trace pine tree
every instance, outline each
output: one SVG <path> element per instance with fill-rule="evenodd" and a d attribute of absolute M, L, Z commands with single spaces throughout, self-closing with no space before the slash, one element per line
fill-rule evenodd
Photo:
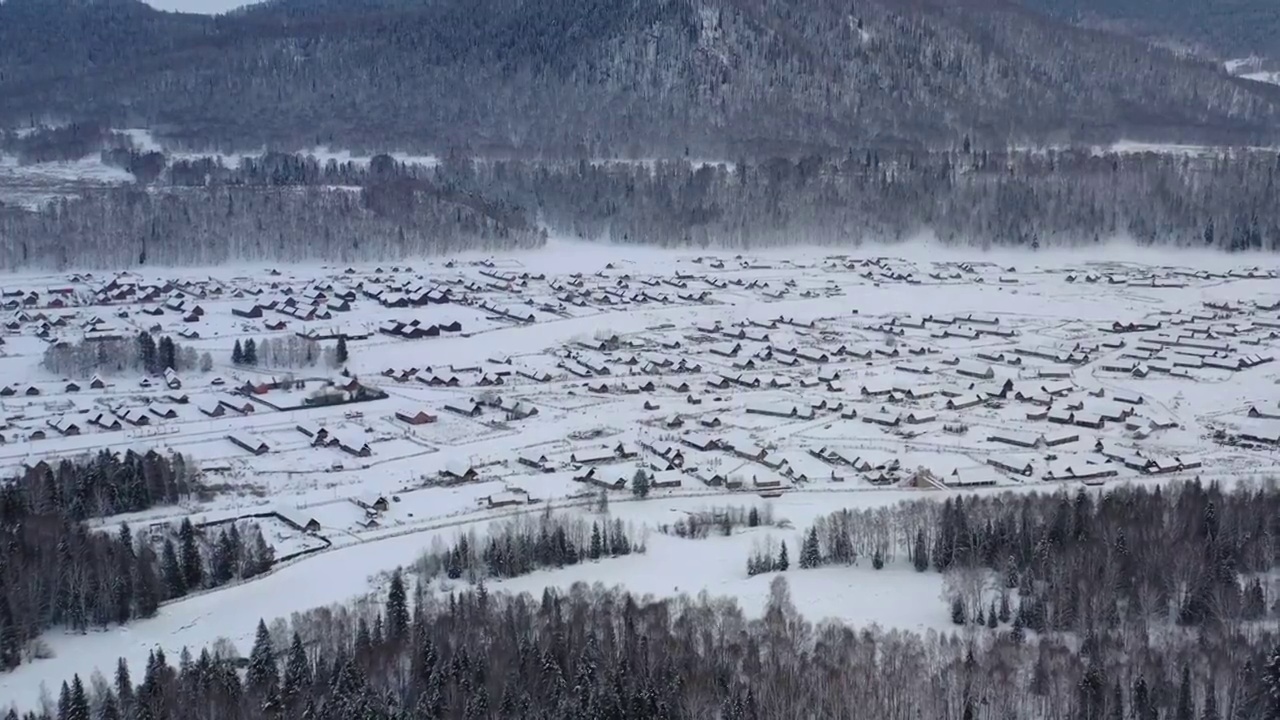
<path fill-rule="evenodd" d="M 286 704 L 290 704 L 311 685 L 311 667 L 299 634 L 296 631 L 293 635 L 286 663 L 281 692 L 282 699 Z"/>
<path fill-rule="evenodd" d="M 926 541 L 923 529 L 917 531 L 913 550 L 912 557 L 914 569 L 918 572 L 924 572 L 929 568 L 930 560 Z"/>
<path fill-rule="evenodd" d="M 67 682 L 63 681 L 61 686 L 57 703 L 57 720 L 68 720 L 70 714 L 71 700 L 71 695 L 70 688 Z"/>
<path fill-rule="evenodd" d="M 1204 707 L 1201 716 L 1201 720 L 1221 720 L 1217 705 L 1216 690 L 1213 686 L 1213 682 L 1209 682 L 1205 689 Z"/>
<path fill-rule="evenodd" d="M 635 497 L 643 499 L 648 497 L 650 490 L 650 481 L 647 473 L 643 468 L 639 468 L 636 472 L 632 479 L 632 492 Z"/>
<path fill-rule="evenodd" d="M 171 539 L 166 538 L 163 546 L 161 564 L 167 600 L 185 596 L 188 591 L 187 583 L 173 543 Z"/>
<path fill-rule="evenodd" d="M 134 687 L 131 680 L 130 674 L 126 660 L 122 657 L 118 659 L 115 677 L 115 692 L 119 700 L 123 713 L 127 714 L 133 704 L 134 698 Z"/>
<path fill-rule="evenodd" d="M 115 573 L 112 578 L 115 622 L 123 624 L 128 621 L 132 615 L 134 589 L 133 582 L 135 559 L 131 533 L 127 524 L 121 523 L 118 538 L 120 549 L 119 561 Z"/>
<path fill-rule="evenodd" d="M 119 706 L 114 693 L 107 692 L 103 698 L 99 711 L 98 720 L 123 720 Z"/>
<path fill-rule="evenodd" d="M 1280 645 L 1277 645 L 1267 658 L 1263 668 L 1263 683 L 1267 691 L 1266 706 L 1267 720 L 1280 720 Z"/>
<path fill-rule="evenodd" d="M 254 339 L 250 338 L 245 343 L 243 349 L 243 364 L 250 366 L 256 366 L 258 362 L 257 344 Z"/>
<path fill-rule="evenodd" d="M 238 366 L 244 364 L 244 355 L 242 346 L 240 341 L 237 339 L 234 344 L 232 354 L 232 364 Z"/>
<path fill-rule="evenodd" d="M 162 336 L 158 345 L 158 351 L 157 366 L 158 372 L 162 372 L 167 369 L 177 369 L 177 351 L 174 341 L 168 336 Z"/>
<path fill-rule="evenodd" d="M 138 560 L 135 578 L 134 598 L 137 617 L 148 618 L 156 615 L 163 592 L 161 580 L 156 574 L 157 563 L 154 551 L 149 547 L 144 546 Z"/>
<path fill-rule="evenodd" d="M 278 671 L 274 657 L 269 633 L 264 621 L 260 619 L 257 628 L 254 643 L 251 650 L 245 679 L 246 691 L 263 699 L 271 692 L 278 691 L 279 680 Z"/>
<path fill-rule="evenodd" d="M 1195 715 L 1192 697 L 1192 691 L 1189 667 L 1184 665 L 1181 676 L 1181 681 L 1179 687 L 1177 703 L 1174 716 L 1174 720 L 1195 720 Z"/>
<path fill-rule="evenodd" d="M 338 337 L 335 353 L 335 359 L 338 365 L 345 365 L 348 361 L 349 357 L 346 339 L 343 335 Z"/>
<path fill-rule="evenodd" d="M 8 597 L 5 593 L 0 592 L 0 670 L 7 670 L 17 667 L 21 661 L 22 643 Z"/>
<path fill-rule="evenodd" d="M 194 527 L 188 518 L 183 518 L 179 533 L 182 572 L 188 591 L 199 589 L 202 585 L 204 570 L 199 548 L 196 540 Z"/>
<path fill-rule="evenodd" d="M 212 583 L 215 587 L 223 585 L 230 581 L 235 576 L 235 567 L 236 555 L 232 546 L 232 542 L 226 530 L 219 533 L 218 539 L 214 546 L 211 565 L 212 569 Z"/>
<path fill-rule="evenodd" d="M 388 636 L 399 641 L 406 641 L 408 637 L 408 630 L 410 618 L 407 602 L 407 595 L 401 570 L 397 568 L 393 573 L 390 583 L 387 605 Z"/>
<path fill-rule="evenodd" d="M 787 571 L 789 568 L 788 550 L 785 542 L 782 541 L 776 565 L 776 569 L 783 572 Z"/>
<path fill-rule="evenodd" d="M 821 564 L 821 560 L 816 527 L 811 527 L 808 534 L 802 544 L 802 551 L 799 563 L 800 568 L 805 569 L 816 568 Z"/>
<path fill-rule="evenodd" d="M 70 703 L 68 709 L 67 720 L 90 720 L 90 710 L 89 703 L 84 686 L 78 674 L 74 674 L 70 694 Z"/>
<path fill-rule="evenodd" d="M 592 531 L 588 555 L 589 559 L 596 560 L 600 558 L 603 552 L 601 535 L 598 523 L 592 522 Z"/>

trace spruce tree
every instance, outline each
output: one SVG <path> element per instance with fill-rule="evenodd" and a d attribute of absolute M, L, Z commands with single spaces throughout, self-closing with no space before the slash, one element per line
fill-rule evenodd
<path fill-rule="evenodd" d="M 953 623 L 957 625 L 962 625 L 966 624 L 966 614 L 964 605 L 958 596 L 952 600 L 951 609 L 951 618 Z"/>
<path fill-rule="evenodd" d="M 1277 645 L 1267 657 L 1263 669 L 1263 683 L 1267 693 L 1265 705 L 1266 709 L 1266 720 L 1280 720 L 1280 645 Z"/>
<path fill-rule="evenodd" d="M 122 624 L 128 621 L 132 615 L 134 598 L 134 587 L 133 583 L 135 560 L 131 533 L 127 524 L 122 523 L 118 535 L 120 554 L 115 573 L 112 578 L 113 597 L 115 621 Z"/>
<path fill-rule="evenodd" d="M 197 542 L 193 525 L 188 518 L 184 518 L 181 525 L 179 534 L 182 572 L 188 591 L 198 590 L 202 585 L 204 571 L 203 562 Z"/>
<path fill-rule="evenodd" d="M 757 508 L 752 507 L 748 514 L 748 522 L 747 520 L 748 527 L 758 527 L 760 524 L 760 517 Z"/>
<path fill-rule="evenodd" d="M 802 569 L 816 568 L 821 564 L 821 559 L 816 527 L 811 527 L 808 534 L 802 544 L 802 553 L 800 559 L 799 564 Z"/>
<path fill-rule="evenodd" d="M 408 639 L 408 631 L 410 616 L 407 601 L 407 595 L 401 570 L 397 568 L 393 573 L 390 583 L 387 605 L 387 613 L 388 635 L 398 641 L 404 641 Z"/>
<path fill-rule="evenodd" d="M 1192 697 L 1192 691 L 1189 667 L 1184 665 L 1182 671 L 1178 694 L 1177 704 L 1175 709 L 1174 720 L 1195 720 L 1195 715 Z"/>
<path fill-rule="evenodd" d="M 115 675 L 115 692 L 119 700 L 122 710 L 126 714 L 133 705 L 134 695 L 134 687 L 131 680 L 130 674 L 126 660 L 122 657 L 118 659 Z"/>
<path fill-rule="evenodd" d="M 246 691 L 260 698 L 264 698 L 271 692 L 278 690 L 279 680 L 278 671 L 274 657 L 269 633 L 264 621 L 260 619 L 256 630 L 255 639 L 250 655 L 245 680 Z"/>
<path fill-rule="evenodd" d="M 188 590 L 185 574 L 180 563 L 172 539 L 166 538 L 163 546 L 161 564 L 163 580 L 167 600 L 185 596 Z"/>
<path fill-rule="evenodd" d="M 786 572 L 789 568 L 789 562 L 787 546 L 784 540 L 781 545 L 776 566 L 776 570 Z"/>
<path fill-rule="evenodd" d="M 596 560 L 600 558 L 603 552 L 601 535 L 598 523 L 592 522 L 592 531 L 588 555 L 591 560 Z"/>
<path fill-rule="evenodd" d="M 881 550 L 878 546 L 873 552 L 872 559 L 872 565 L 874 569 L 879 570 L 884 567 L 884 558 Z"/>
<path fill-rule="evenodd" d="M 338 365 L 345 365 L 348 361 L 349 357 L 346 339 L 343 335 L 338 337 L 335 353 L 335 359 Z"/>
<path fill-rule="evenodd" d="M 283 699 L 287 704 L 311 686 L 311 667 L 299 634 L 296 631 L 293 635 L 286 663 L 281 693 Z"/>
<path fill-rule="evenodd" d="M 237 339 L 234 344 L 231 358 L 233 365 L 238 366 L 244 364 L 244 358 L 243 349 L 240 341 Z"/>
<path fill-rule="evenodd" d="M 994 601 L 990 604 L 987 616 L 987 627 L 990 629 L 995 629 L 998 625 L 997 610 Z"/>
<path fill-rule="evenodd" d="M 0 671 L 15 668 L 21 663 L 22 643 L 16 623 L 8 597 L 5 593 L 0 592 Z"/>
<path fill-rule="evenodd" d="M 1210 680 L 1205 689 L 1205 697 L 1203 710 L 1201 716 L 1201 720 L 1221 720 L 1217 705 L 1216 690 Z"/>
<path fill-rule="evenodd" d="M 228 534 L 225 530 L 219 533 L 218 539 L 214 546 L 211 565 L 212 569 L 212 583 L 214 587 L 220 586 L 228 582 L 234 577 L 236 557 Z"/>
<path fill-rule="evenodd" d="M 78 674 L 74 674 L 72 682 L 70 696 L 70 704 L 68 709 L 67 720 L 90 720 L 90 707 L 84 686 Z"/>
<path fill-rule="evenodd" d="M 250 366 L 256 366 L 258 361 L 257 352 L 257 345 L 254 339 L 250 338 L 245 342 L 243 350 L 243 364 Z"/>
<path fill-rule="evenodd" d="M 930 563 L 928 548 L 923 529 L 917 531 L 913 550 L 912 557 L 914 569 L 918 572 L 924 572 L 928 570 Z"/>
<path fill-rule="evenodd" d="M 639 468 L 636 472 L 632 479 L 632 491 L 634 496 L 642 499 L 647 498 L 650 492 L 650 481 L 647 473 L 643 468 Z"/>

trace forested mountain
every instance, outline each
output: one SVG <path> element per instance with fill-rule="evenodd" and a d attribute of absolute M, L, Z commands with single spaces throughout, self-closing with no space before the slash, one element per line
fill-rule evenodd
<path fill-rule="evenodd" d="M 1027 6 L 1067 20 L 1108 27 L 1152 38 L 1176 41 L 1229 58 L 1258 54 L 1280 60 L 1280 5 L 1272 0 L 1022 0 Z"/>
<path fill-rule="evenodd" d="M 135 0 L 6 0 L 0 14 L 0 124 L 19 125 L 35 119 L 92 120 L 114 127 L 150 127 L 191 148 L 296 149 L 325 144 L 346 148 L 444 150 L 455 147 L 486 154 L 580 156 L 759 156 L 801 150 L 957 143 L 963 135 L 993 143 L 1115 139 L 1119 137 L 1261 143 L 1280 135 L 1280 89 L 1230 78 L 1216 65 L 1167 53 L 1119 36 L 1073 28 L 1008 3 L 970 0 L 905 4 L 883 0 L 373 0 L 351 3 L 280 0 L 214 19 L 151 12 Z"/>

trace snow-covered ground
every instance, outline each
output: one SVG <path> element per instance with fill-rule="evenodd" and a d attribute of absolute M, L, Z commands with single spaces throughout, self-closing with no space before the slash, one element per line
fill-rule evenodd
<path fill-rule="evenodd" d="M 741 256 L 555 243 L 543 251 L 393 265 L 150 269 L 144 274 L 0 275 L 0 302 L 19 305 L 0 314 L 0 395 L 0 469 L 106 448 L 178 450 L 199 463 L 222 492 L 211 501 L 104 519 L 100 525 L 217 520 L 273 510 L 316 526 L 330 548 L 278 566 L 262 578 L 167 604 L 156 618 L 86 635 L 46 634 L 53 655 L 0 677 L 0 698 L 35 703 L 40 685 L 110 667 L 119 654 L 138 664 L 156 644 L 173 651 L 227 636 L 246 650 L 257 617 L 272 618 L 364 594 L 381 573 L 413 560 L 439 538 L 546 505 L 490 506 L 515 497 L 588 513 L 601 487 L 589 481 L 585 459 L 595 459 L 595 481 L 627 483 L 640 467 L 679 466 L 681 484 L 636 501 L 628 489 L 612 490 L 611 514 L 648 529 L 711 506 L 769 506 L 791 529 L 751 529 L 726 538 L 686 540 L 650 532 L 647 554 L 541 572 L 493 585 L 518 592 L 596 581 L 656 595 L 703 592 L 736 597 L 750 614 L 762 608 L 770 578 L 744 572 L 750 547 L 770 536 L 798 549 L 798 532 L 830 511 L 959 493 L 1079 487 L 1082 483 L 1155 482 L 1198 476 L 1232 483 L 1276 462 L 1280 404 L 1274 355 L 1280 342 L 1280 279 L 1269 256 L 1165 252 L 1156 266 L 1137 248 L 983 254 L 914 245 L 888 246 L 850 255 L 799 248 Z M 790 573 L 794 597 L 807 615 L 914 629 L 946 626 L 940 578 L 892 565 L 877 575 L 868 567 Z M 213 370 L 184 372 L 177 390 L 154 378 L 104 374 L 100 389 L 51 374 L 39 366 L 48 342 L 113 332 L 129 337 L 156 325 L 180 344 L 213 355 Z M 247 369 L 230 364 L 232 343 L 339 329 L 350 334 L 348 372 L 386 399 L 310 408 L 302 400 L 337 376 L 336 367 Z M 425 327 L 458 321 L 461 329 L 410 341 L 381 331 L 414 321 Z M 148 426 L 108 431 L 88 421 L 96 415 L 125 416 L 131 408 L 152 415 Z M 266 533 L 280 556 L 307 545 L 303 534 L 277 522 Z M 288 373 L 308 386 L 271 388 L 252 398 L 231 391 L 244 383 L 265 384 Z M 313 444 L 309 434 L 321 428 L 350 446 L 368 443 L 367 456 Z M 255 456 L 228 440 L 230 435 L 257 437 L 270 449 Z M 328 311 L 331 318 L 306 320 L 280 311 L 290 305 Z M 418 425 L 399 418 L 420 411 L 437 419 Z M 254 409 L 210 415 L 220 402 Z M 402 297 L 437 301 L 388 308 Z M 234 315 L 257 306 L 260 318 Z M 381 497 L 386 510 L 364 509 Z M 80 433 L 60 435 L 70 421 Z"/>

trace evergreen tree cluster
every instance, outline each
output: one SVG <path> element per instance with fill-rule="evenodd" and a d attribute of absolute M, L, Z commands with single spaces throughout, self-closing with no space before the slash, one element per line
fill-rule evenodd
<path fill-rule="evenodd" d="M 782 541 L 775 552 L 771 540 L 754 549 L 748 559 L 747 568 L 748 577 L 766 573 L 787 571 L 790 567 L 790 561 L 786 543 Z M 810 567 L 803 564 L 802 567 Z"/>
<path fill-rule="evenodd" d="M 246 339 L 243 343 L 238 339 L 234 342 L 231 358 L 233 365 L 244 367 L 257 367 L 290 369 L 315 366 L 323 360 L 326 365 L 336 366 L 338 353 L 334 349 L 323 350 L 317 341 L 291 334 L 285 337 L 277 336 L 268 338 L 260 342 L 252 338 Z M 341 347 L 345 348 L 345 340 L 340 340 Z"/>
<path fill-rule="evenodd" d="M 838 623 L 810 624 L 794 610 L 784 579 L 773 580 L 762 618 L 749 620 L 735 604 L 706 599 L 645 600 L 614 590 L 577 585 L 564 594 L 548 589 L 540 597 L 491 595 L 483 587 L 442 597 L 408 589 L 398 572 L 382 601 L 319 610 L 294 617 L 293 627 L 259 624 L 247 662 L 206 648 L 194 654 L 184 647 L 174 665 L 160 648 L 153 650 L 136 685 L 126 663 L 118 662 L 113 681 L 69 678 L 53 707 L 7 718 L 46 720 L 73 718 L 205 720 L 279 718 L 391 720 L 510 718 L 553 720 L 568 718 L 772 720 L 776 718 L 846 717 L 852 706 L 864 717 L 887 719 L 1055 717 L 1089 719 L 1272 720 L 1277 709 L 1275 688 L 1280 687 L 1280 637 L 1273 633 L 1208 632 L 1196 640 L 1130 645 L 1105 639 L 1078 651 L 1075 643 L 1046 637 L 1038 643 L 1019 643 L 1010 632 L 997 634 L 988 643 L 972 643 L 953 635 L 886 632 L 873 628 L 854 633 Z M 903 683 L 903 677 L 930 679 Z"/>
<path fill-rule="evenodd" d="M 176 531 L 159 542 L 159 571 L 165 600 L 175 599 L 199 590 L 216 588 L 234 580 L 246 580 L 268 571 L 275 561 L 275 550 L 267 543 L 258 524 L 250 520 L 230 522 L 222 526 L 209 526 L 199 529 L 195 528 L 189 519 L 184 518 Z"/>
<path fill-rule="evenodd" d="M 126 524 L 116 533 L 90 531 L 85 519 L 144 509 L 160 504 L 173 503 L 197 486 L 181 455 L 163 456 L 153 452 L 141 456 L 131 451 L 118 455 L 104 451 L 77 464 L 66 459 L 54 466 L 42 462 L 0 485 L 0 669 L 10 669 L 32 655 L 42 652 L 37 638 L 44 629 L 61 626 L 80 632 L 155 614 L 162 597 L 157 556 L 148 545 L 137 541 Z"/>
<path fill-rule="evenodd" d="M 1198 480 L 1169 488 L 1125 487 L 1099 495 L 1083 490 L 1074 493 L 965 496 L 866 511 L 843 510 L 821 519 L 805 534 L 800 567 L 846 563 L 852 550 L 879 556 L 881 565 L 904 555 L 920 573 L 932 569 L 954 578 L 953 617 L 959 625 L 975 620 L 994 626 L 993 613 L 1000 623 L 1010 622 L 1009 593 L 1019 600 L 1012 612 L 1023 628 L 1037 632 L 1064 631 L 1079 633 L 1112 632 L 1133 621 L 1146 627 L 1169 622 L 1195 627 L 1270 619 L 1280 615 L 1280 601 L 1268 578 L 1280 564 L 1280 488 L 1238 488 L 1226 493 L 1216 484 L 1204 486 Z M 985 586 L 983 577 L 993 573 L 999 580 L 998 593 Z"/>
<path fill-rule="evenodd" d="M 157 337 L 146 331 L 142 331 L 132 340 L 84 340 L 76 342 L 59 342 L 48 345 L 42 357 L 41 366 L 47 371 L 65 377 L 86 379 L 98 374 L 107 375 L 129 373 L 162 374 L 168 367 L 178 372 L 193 371 L 201 368 L 201 361 L 194 348 L 180 345 L 167 335 Z"/>
<path fill-rule="evenodd" d="M 645 552 L 644 539 L 620 519 L 587 521 L 570 513 L 556 513 L 549 507 L 537 516 L 519 516 L 491 526 L 482 542 L 470 533 L 460 534 L 448 549 L 433 549 L 419 558 L 412 569 L 421 583 L 443 576 L 449 579 L 464 579 L 475 582 L 488 578 L 511 578 L 527 574 L 539 569 L 561 567 L 585 561 Z"/>

